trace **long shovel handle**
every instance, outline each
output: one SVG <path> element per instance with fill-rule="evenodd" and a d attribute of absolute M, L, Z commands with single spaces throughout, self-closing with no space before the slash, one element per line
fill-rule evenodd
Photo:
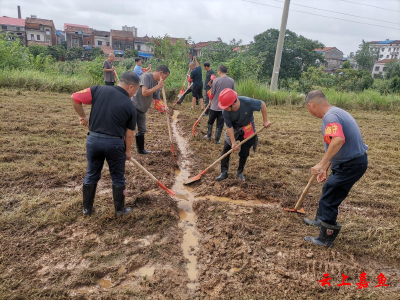
<path fill-rule="evenodd" d="M 317 174 L 313 174 L 304 190 L 303 191 L 297 203 L 296 202 L 295 210 L 299 210 L 302 206 L 302 203 L 306 195 L 307 195 L 310 188 L 313 183 L 316 179 L 317 178 Z"/>
<path fill-rule="evenodd" d="M 195 123 L 192 128 L 192 135 L 195 136 L 195 129 L 197 125 L 200 121 L 203 115 L 203 113 L 204 115 L 210 106 L 211 105 L 211 101 L 207 106 L 202 112 L 200 115 L 200 116 Z"/>
<path fill-rule="evenodd" d="M 138 162 L 133 158 L 129 159 L 140 169 L 144 172 L 155 181 L 157 182 L 160 181 L 156 178 L 148 171 Z"/>
<path fill-rule="evenodd" d="M 167 122 L 169 137 L 171 143 L 172 145 L 172 134 L 170 125 L 169 116 L 169 115 L 166 111 Z M 166 108 L 168 108 L 166 96 L 164 86 L 162 88 L 162 94 L 163 98 Z"/>
<path fill-rule="evenodd" d="M 119 83 L 119 77 L 115 68 L 114 71 L 118 81 Z"/>
<path fill-rule="evenodd" d="M 227 156 L 229 155 L 233 152 L 233 148 L 223 155 L 212 164 L 203 171 L 204 174 L 208 169 L 212 168 L 215 164 L 219 162 Z M 263 125 L 261 128 L 244 140 L 240 142 L 237 146 L 240 146 L 252 138 L 256 135 L 260 133 L 261 131 L 265 129 L 265 128 Z"/>

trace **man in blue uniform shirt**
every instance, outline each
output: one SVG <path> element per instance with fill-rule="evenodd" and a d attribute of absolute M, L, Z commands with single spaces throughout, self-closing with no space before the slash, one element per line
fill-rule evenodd
<path fill-rule="evenodd" d="M 316 117 L 322 119 L 322 125 L 321 129 L 324 140 L 325 154 L 317 165 L 311 168 L 311 173 L 317 176 L 318 183 L 327 179 L 327 170 L 330 164 L 332 172 L 323 187 L 322 194 L 316 216 L 314 220 L 304 219 L 304 222 L 308 225 L 316 226 L 320 228 L 320 233 L 318 237 L 312 237 L 306 236 L 304 239 L 320 246 L 331 247 L 339 232 L 342 226 L 336 222 L 337 218 L 339 205 L 344 201 L 353 185 L 361 178 L 366 171 L 368 166 L 368 161 L 366 152 L 368 147 L 364 142 L 359 128 L 354 118 L 347 112 L 337 107 L 330 105 L 323 92 L 319 90 L 309 92 L 304 103 L 311 114 Z"/>
<path fill-rule="evenodd" d="M 223 111 L 223 116 L 227 130 L 225 137 L 224 147 L 221 156 L 228 152 L 231 148 L 235 151 L 239 150 L 239 148 L 235 140 L 242 141 L 249 137 L 255 132 L 255 128 L 253 112 L 261 110 L 263 118 L 263 126 L 267 128 L 271 126 L 271 122 L 269 122 L 267 114 L 267 108 L 264 102 L 243 96 L 238 97 L 236 92 L 229 88 L 225 88 L 219 95 L 219 100 L 218 105 Z M 237 172 L 237 178 L 244 181 L 245 179 L 243 173 L 245 164 L 249 155 L 251 147 L 255 151 L 258 139 L 256 135 L 243 144 L 242 143 L 239 153 L 239 164 Z M 216 178 L 217 182 L 228 178 L 229 163 L 230 155 L 221 160 L 221 174 Z"/>

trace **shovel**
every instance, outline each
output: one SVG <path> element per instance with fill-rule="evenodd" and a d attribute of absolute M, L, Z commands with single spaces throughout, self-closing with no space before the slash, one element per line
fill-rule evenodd
<path fill-rule="evenodd" d="M 151 178 L 158 183 L 159 187 L 160 187 L 169 193 L 170 195 L 175 196 L 181 199 L 188 200 L 184 195 L 176 192 L 168 188 L 163 184 L 148 171 L 138 162 L 135 159 L 131 158 L 130 161 L 132 162 L 140 169 L 144 172 Z"/>
<path fill-rule="evenodd" d="M 211 105 L 211 101 L 210 101 L 206 108 L 202 112 L 200 115 L 200 116 L 193 126 L 192 129 L 192 135 L 195 136 L 195 129 L 201 119 L 203 115 L 204 114 L 205 114 L 207 110 L 210 106 Z"/>
<path fill-rule="evenodd" d="M 171 145 L 171 152 L 174 160 L 176 164 L 177 166 L 178 164 L 175 158 L 174 152 L 174 148 L 172 138 L 172 133 L 170 125 L 169 117 L 169 113 L 166 112 L 167 122 L 169 137 L 169 138 Z M 162 88 L 162 94 L 163 98 L 166 108 L 168 108 L 166 96 L 164 86 Z"/>
<path fill-rule="evenodd" d="M 294 209 L 287 208 L 283 208 L 284 211 L 291 212 L 295 212 L 303 214 L 305 214 L 305 212 L 302 206 L 303 201 L 309 190 L 311 186 L 317 177 L 317 174 L 314 174 L 310 179 L 307 185 L 303 191 L 299 199 L 296 204 Z"/>
<path fill-rule="evenodd" d="M 189 93 L 191 92 L 187 92 L 191 89 L 192 85 L 193 84 L 190 84 L 183 94 L 179 97 L 173 105 L 175 106 L 179 101 Z"/>
<path fill-rule="evenodd" d="M 178 97 L 178 101 L 179 100 L 181 96 L 185 93 L 185 89 L 186 83 L 189 75 L 190 67 L 189 69 L 186 76 L 184 81 L 183 86 L 177 97 Z"/>
<path fill-rule="evenodd" d="M 119 77 L 116 70 L 115 68 L 114 73 L 117 78 L 117 79 L 119 83 Z"/>
<path fill-rule="evenodd" d="M 189 179 L 185 182 L 183 183 L 186 185 L 194 182 L 200 180 L 202 175 L 204 175 L 207 171 L 208 169 L 212 168 L 215 164 L 219 162 L 234 151 L 232 149 L 230 150 L 219 158 L 213 163 L 203 171 L 199 174 Z M 256 135 L 260 133 L 261 131 L 265 129 L 264 125 L 263 127 L 258 130 L 247 138 L 239 143 L 237 146 L 240 146 L 252 138 Z"/>

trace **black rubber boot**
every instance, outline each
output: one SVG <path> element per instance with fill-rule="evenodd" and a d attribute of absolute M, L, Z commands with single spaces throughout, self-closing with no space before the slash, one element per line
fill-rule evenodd
<path fill-rule="evenodd" d="M 228 178 L 228 174 L 227 171 L 223 171 L 219 176 L 215 178 L 215 180 L 220 181 L 221 181 Z"/>
<path fill-rule="evenodd" d="M 319 211 L 318 209 L 314 220 L 309 220 L 311 219 L 305 218 L 303 219 L 304 223 L 310 226 L 315 226 L 320 228 L 321 226 L 321 221 L 318 216 L 318 211 Z"/>
<path fill-rule="evenodd" d="M 86 215 L 90 215 L 92 214 L 93 206 L 95 195 L 97 184 L 87 185 L 88 184 L 83 184 L 83 214 Z"/>
<path fill-rule="evenodd" d="M 205 135 L 205 137 L 207 140 L 211 140 L 211 137 L 212 133 L 213 125 L 208 124 L 207 131 L 207 135 Z"/>
<path fill-rule="evenodd" d="M 220 144 L 220 140 L 223 128 L 217 128 L 216 131 L 215 136 L 215 140 L 216 144 Z"/>
<path fill-rule="evenodd" d="M 113 197 L 115 209 L 115 214 L 116 216 L 128 214 L 131 210 L 131 208 L 127 207 L 125 209 L 125 185 L 121 185 L 119 186 L 113 185 Z"/>
<path fill-rule="evenodd" d="M 317 245 L 325 247 L 332 247 L 334 241 L 339 233 L 341 229 L 342 225 L 339 224 L 335 225 L 328 224 L 324 222 L 321 222 L 320 233 L 318 237 L 314 237 L 308 236 L 304 237 L 304 241 L 311 242 Z"/>
<path fill-rule="evenodd" d="M 137 136 L 136 134 L 135 138 L 136 136 L 136 143 L 139 155 L 140 154 L 150 154 L 151 152 L 152 151 L 148 151 L 144 149 L 144 136 Z"/>
<path fill-rule="evenodd" d="M 245 181 L 245 178 L 243 174 L 244 169 L 247 159 L 247 157 L 240 157 L 239 161 L 239 165 L 237 171 L 237 177 L 240 181 L 241 180 Z"/>

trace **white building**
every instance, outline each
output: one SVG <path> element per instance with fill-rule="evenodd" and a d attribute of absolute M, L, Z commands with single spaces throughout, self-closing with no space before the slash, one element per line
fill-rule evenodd
<path fill-rule="evenodd" d="M 387 39 L 384 41 L 375 41 L 369 42 L 370 48 L 372 48 L 372 50 L 379 51 L 378 60 L 379 61 L 387 59 L 396 59 L 400 58 L 400 40 L 391 40 Z"/>
<path fill-rule="evenodd" d="M 123 26 L 122 27 L 122 31 L 129 31 L 133 32 L 134 37 L 137 37 L 137 28 L 133 26 L 132 27 L 128 27 L 127 25 Z"/>
<path fill-rule="evenodd" d="M 384 76 L 386 71 L 386 64 L 390 62 L 396 61 L 400 61 L 399 60 L 393 59 L 385 59 L 375 62 L 372 72 L 372 77 L 375 78 L 379 76 L 377 75 L 381 75 Z"/>

